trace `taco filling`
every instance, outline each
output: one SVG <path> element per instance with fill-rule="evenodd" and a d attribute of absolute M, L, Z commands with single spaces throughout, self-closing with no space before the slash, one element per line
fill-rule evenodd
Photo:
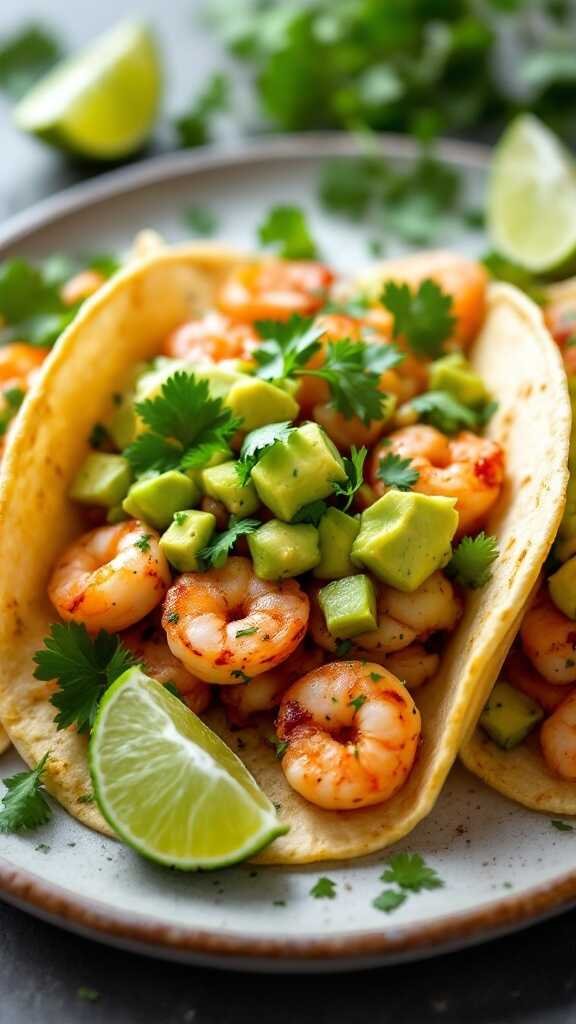
<path fill-rule="evenodd" d="M 568 418 L 561 368 L 533 305 L 506 285 L 488 294 L 483 268 L 451 254 L 427 254 L 383 265 L 353 288 L 319 263 L 263 261 L 192 250 L 159 254 L 124 274 L 92 301 L 53 356 L 8 456 L 4 543 L 27 535 L 26 506 L 36 503 L 55 527 L 46 551 L 29 544 L 34 579 L 15 571 L 3 636 L 2 717 L 17 747 L 31 760 L 50 749 L 45 784 L 84 821 L 106 829 L 97 807 L 80 807 L 87 739 L 113 668 L 136 664 L 218 732 L 248 766 L 291 830 L 273 843 L 264 858 L 293 861 L 356 855 L 382 846 L 406 832 L 430 809 L 456 753 L 465 727 L 486 697 L 555 530 L 563 490 Z M 100 660 L 101 681 L 88 689 L 69 666 L 87 656 Z M 36 479 L 33 499 L 26 489 L 27 431 L 34 432 Z M 84 429 L 96 412 L 100 445 L 87 452 Z M 44 401 L 59 427 L 38 424 Z"/>

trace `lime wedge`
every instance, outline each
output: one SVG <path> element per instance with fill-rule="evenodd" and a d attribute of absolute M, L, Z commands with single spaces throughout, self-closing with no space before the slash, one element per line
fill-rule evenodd
<path fill-rule="evenodd" d="M 149 136 L 158 108 L 161 91 L 161 73 L 158 55 L 150 31 L 140 22 L 123 22 L 75 56 L 59 65 L 40 81 L 17 105 L 14 112 L 16 124 L 25 131 L 33 134 L 54 145 L 93 159 L 113 159 L 126 156 L 139 148 Z"/>
<path fill-rule="evenodd" d="M 498 143 L 493 160 L 488 201 L 488 225 L 493 244 L 499 252 L 520 266 L 534 273 L 547 274 L 569 269 L 576 259 L 576 174 L 571 156 L 549 129 L 533 115 L 521 115 L 514 120 Z"/>
<path fill-rule="evenodd" d="M 279 822 L 274 808 L 237 756 L 193 713 L 161 685 L 135 668 L 123 673 L 108 690 L 99 708 L 90 743 L 90 764 L 96 801 L 108 823 L 130 846 L 153 861 L 183 869 L 217 868 L 232 864 L 252 855 L 288 829 Z"/>

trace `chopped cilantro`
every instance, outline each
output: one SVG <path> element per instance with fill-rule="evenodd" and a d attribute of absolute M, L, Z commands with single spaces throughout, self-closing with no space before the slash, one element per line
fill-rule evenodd
<path fill-rule="evenodd" d="M 214 235 L 218 228 L 218 219 L 216 213 L 212 210 L 204 206 L 193 206 L 188 207 L 184 212 L 183 219 L 186 227 L 195 234 L 202 237 L 209 237 Z"/>
<path fill-rule="evenodd" d="M 439 877 L 434 869 L 428 866 L 419 854 L 399 853 L 389 859 L 388 866 L 381 876 L 382 881 L 395 883 L 402 889 L 419 892 L 425 889 L 431 890 L 443 887 L 444 883 Z"/>
<path fill-rule="evenodd" d="M 334 492 L 336 496 L 346 498 L 343 507 L 343 511 L 347 511 L 350 507 L 356 494 L 363 484 L 363 471 L 364 465 L 367 455 L 367 447 L 358 448 L 352 446 L 349 458 L 345 457 L 343 461 L 347 475 L 347 480 L 344 484 L 338 481 L 334 481 Z"/>
<path fill-rule="evenodd" d="M 321 169 L 319 185 L 319 197 L 324 207 L 329 211 L 347 216 L 353 220 L 358 220 L 365 214 L 382 185 L 389 177 L 389 166 L 381 159 L 370 156 L 362 156 L 357 158 L 339 158 L 326 161 Z"/>
<path fill-rule="evenodd" d="M 365 425 L 382 418 L 391 397 L 380 390 L 380 375 L 397 365 L 404 357 L 395 345 L 371 344 L 342 339 L 327 343 L 324 364 L 318 369 L 306 369 L 298 371 L 298 375 L 306 375 L 325 380 L 330 388 L 332 406 L 347 419 L 358 416 Z"/>
<path fill-rule="evenodd" d="M 221 399 L 210 397 L 208 381 L 198 378 L 192 373 L 177 371 L 163 383 L 159 396 L 135 404 L 136 411 L 149 429 L 139 435 L 124 453 L 137 475 L 152 470 L 163 471 L 178 468 L 185 470 L 204 466 L 214 454 L 227 449 L 229 441 L 241 423 L 224 405 Z"/>
<path fill-rule="evenodd" d="M 0 88 L 11 98 L 15 100 L 23 96 L 62 56 L 61 44 L 51 31 L 39 24 L 30 24 L 18 32 L 0 41 Z"/>
<path fill-rule="evenodd" d="M 419 479 L 419 472 L 413 465 L 410 459 L 404 459 L 400 455 L 389 452 L 379 462 L 377 473 L 378 478 L 387 486 L 402 491 L 409 491 Z"/>
<path fill-rule="evenodd" d="M 2 780 L 7 790 L 2 799 L 2 808 L 0 812 L 0 833 L 8 833 L 34 829 L 48 822 L 52 815 L 52 810 L 45 798 L 42 783 L 42 776 L 50 755 L 48 751 L 42 758 L 35 769 L 18 773 Z"/>
<path fill-rule="evenodd" d="M 170 612 L 167 616 L 167 621 L 171 624 L 176 624 L 179 620 L 180 617 L 178 612 Z"/>
<path fill-rule="evenodd" d="M 266 218 L 258 227 L 258 237 L 261 244 L 274 246 L 280 257 L 287 260 L 312 259 L 317 255 L 317 249 L 309 229 L 304 211 L 300 207 L 293 205 L 277 205 L 270 210 Z"/>
<path fill-rule="evenodd" d="M 430 424 L 445 434 L 454 434 L 464 428 L 475 429 L 482 424 L 478 412 L 466 406 L 448 392 L 438 390 L 425 392 L 412 399 L 409 404 L 423 422 Z"/>
<path fill-rule="evenodd" d="M 274 749 L 277 760 L 281 760 L 285 753 L 288 748 L 288 741 L 282 741 L 278 739 L 274 737 L 269 740 L 271 744 Z"/>
<path fill-rule="evenodd" d="M 348 639 L 342 639 L 337 642 L 336 646 L 335 653 L 338 658 L 345 658 L 349 653 L 352 648 L 352 641 Z"/>
<path fill-rule="evenodd" d="M 239 630 L 235 634 L 236 638 L 239 638 L 256 634 L 258 631 L 258 627 L 251 627 Z"/>
<path fill-rule="evenodd" d="M 452 557 L 445 570 L 448 575 L 461 585 L 469 589 L 476 589 L 482 587 L 492 578 L 492 565 L 499 555 L 497 538 L 482 531 L 474 537 L 467 536 L 462 539 L 454 551 Z"/>
<path fill-rule="evenodd" d="M 309 894 L 316 899 L 332 899 L 336 898 L 336 882 L 325 876 L 321 876 L 310 890 Z"/>
<path fill-rule="evenodd" d="M 241 683 L 246 684 L 251 683 L 251 678 L 241 670 L 236 670 L 231 672 L 232 676 L 239 679 Z"/>
<path fill-rule="evenodd" d="M 452 333 L 456 322 L 452 312 L 453 301 L 451 296 L 443 292 L 439 285 L 431 279 L 426 279 L 421 283 L 416 291 L 412 291 L 408 284 L 391 281 L 386 282 L 381 297 L 381 303 L 393 314 L 393 338 L 402 336 L 416 355 L 435 358 L 442 354 L 444 343 Z"/>
<path fill-rule="evenodd" d="M 294 516 L 291 522 L 295 524 L 302 523 L 317 526 L 325 513 L 328 507 L 325 501 L 321 500 L 316 500 L 302 507 Z"/>
<path fill-rule="evenodd" d="M 370 675 L 370 679 L 374 682 L 376 682 L 382 679 L 383 677 L 380 673 L 371 672 Z"/>
<path fill-rule="evenodd" d="M 574 831 L 574 826 L 562 820 L 555 819 L 550 821 L 551 825 L 558 830 L 563 832 Z"/>
<path fill-rule="evenodd" d="M 385 889 L 372 902 L 372 906 L 376 909 L 387 913 L 391 913 L 404 903 L 407 897 L 406 893 L 392 889 Z"/>
<path fill-rule="evenodd" d="M 134 542 L 135 546 L 145 553 L 150 551 L 150 544 L 151 534 L 144 534 Z"/>
<path fill-rule="evenodd" d="M 51 846 L 44 843 L 40 843 L 34 848 L 36 852 L 42 852 L 43 854 L 47 854 L 51 851 Z"/>
<path fill-rule="evenodd" d="M 360 694 L 359 696 L 349 701 L 348 706 L 354 707 L 354 714 L 356 714 L 367 700 L 367 696 Z"/>
<path fill-rule="evenodd" d="M 241 449 L 240 456 L 236 468 L 241 484 L 246 485 L 250 478 L 250 473 L 264 453 L 277 443 L 286 440 L 294 429 L 290 421 L 285 421 L 265 425 L 252 431 L 245 436 Z"/>
<path fill-rule="evenodd" d="M 240 536 L 252 533 L 261 526 L 261 522 L 256 519 L 231 517 L 228 529 L 220 534 L 208 545 L 201 550 L 198 557 L 201 564 L 208 568 L 212 567 L 221 568 L 225 563 L 231 550 Z"/>
<path fill-rule="evenodd" d="M 175 127 L 179 143 L 182 147 L 187 148 L 203 145 L 209 141 L 211 136 L 211 123 L 214 115 L 226 111 L 229 105 L 230 93 L 229 81 L 225 75 L 217 72 L 210 77 L 205 87 L 197 97 L 188 110 L 175 120 Z"/>
<path fill-rule="evenodd" d="M 262 342 L 253 353 L 257 365 L 256 374 L 266 380 L 276 380 L 292 376 L 298 370 L 304 368 L 310 359 L 321 347 L 319 339 L 324 333 L 324 329 L 315 322 L 314 318 L 295 315 L 284 322 L 276 321 L 259 321 L 256 326 Z"/>
<path fill-rule="evenodd" d="M 122 643 L 118 637 L 102 630 L 93 639 L 82 624 L 70 622 L 53 624 L 50 633 L 44 640 L 44 648 L 36 652 L 33 659 L 36 665 L 34 677 L 44 681 L 57 680 L 58 690 L 51 696 L 51 702 L 58 711 L 55 720 L 59 730 L 74 724 L 80 733 L 92 728 L 98 704 L 106 688 L 123 672 L 139 663 L 137 659 Z"/>

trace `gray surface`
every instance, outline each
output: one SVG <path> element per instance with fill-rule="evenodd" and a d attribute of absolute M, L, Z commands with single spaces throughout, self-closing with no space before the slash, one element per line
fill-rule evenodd
<path fill-rule="evenodd" d="M 175 1024 L 237 1024 L 273 1021 L 278 1024 L 362 1021 L 425 1024 L 429 1021 L 488 1024 L 576 1022 L 576 976 L 574 966 L 576 914 L 569 914 L 516 936 L 474 950 L 418 964 L 355 975 L 303 979 L 291 978 L 238 976 L 143 960 L 67 934 L 0 904 L 0 1024 L 45 1024 L 90 1021 L 112 1023 L 130 1021 Z M 17 135 L 10 127 L 7 108 L 0 103 L 0 219 L 86 175 L 86 170 L 64 164 L 60 157 Z M 217 53 L 194 23 L 194 0 L 139 0 L 138 10 L 153 18 L 170 60 L 167 110 L 180 109 L 205 73 L 220 61 Z M 41 17 L 59 27 L 69 45 L 80 44 L 130 10 L 111 0 L 74 4 L 67 0 L 0 0 L 0 35 L 18 25 L 24 17 Z M 77 992 L 83 985 L 100 993 L 97 1002 L 84 1002 Z M 158 150 L 170 145 L 170 131 L 162 128 L 153 146 Z"/>

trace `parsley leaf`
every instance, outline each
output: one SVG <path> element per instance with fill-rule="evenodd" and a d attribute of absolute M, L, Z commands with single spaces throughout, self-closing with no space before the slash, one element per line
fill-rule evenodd
<path fill-rule="evenodd" d="M 383 890 L 372 902 L 372 906 L 376 909 L 387 913 L 391 913 L 404 903 L 407 897 L 405 893 L 392 889 Z"/>
<path fill-rule="evenodd" d="M 230 96 L 230 88 L 228 78 L 221 73 L 214 73 L 209 79 L 205 87 L 190 106 L 189 110 L 176 119 L 174 123 L 179 143 L 183 148 L 191 148 L 206 144 L 211 138 L 211 123 L 213 116 L 228 109 Z"/>
<path fill-rule="evenodd" d="M 574 826 L 569 824 L 562 820 L 551 820 L 550 823 L 553 827 L 560 831 L 568 832 L 569 831 L 574 831 Z"/>
<path fill-rule="evenodd" d="M 0 42 L 0 88 L 15 100 L 20 98 L 63 56 L 60 43 L 55 36 L 42 25 L 30 24 L 22 30 Z"/>
<path fill-rule="evenodd" d="M 359 696 L 349 701 L 349 706 L 354 707 L 354 715 L 357 713 L 366 701 L 367 699 L 366 695 L 360 694 Z"/>
<path fill-rule="evenodd" d="M 399 853 L 390 858 L 388 867 L 381 876 L 382 881 L 396 883 L 400 888 L 414 892 L 419 892 L 425 889 L 431 890 L 443 887 L 444 883 L 439 877 L 434 869 L 428 866 L 419 854 Z"/>
<path fill-rule="evenodd" d="M 2 808 L 0 812 L 0 833 L 9 833 L 24 830 L 32 830 L 48 822 L 52 815 L 52 809 L 45 799 L 42 787 L 42 776 L 50 755 L 48 751 L 38 764 L 35 769 L 18 773 L 2 780 L 6 786 L 7 790 L 2 799 Z"/>
<path fill-rule="evenodd" d="M 403 360 L 403 355 L 394 345 L 368 344 L 341 339 L 327 343 L 324 365 L 316 370 L 302 370 L 298 373 L 326 380 L 330 389 L 332 405 L 347 419 L 359 417 L 366 426 L 372 421 L 384 418 L 390 402 L 390 396 L 380 390 L 380 375 Z"/>
<path fill-rule="evenodd" d="M 339 497 L 343 497 L 346 499 L 343 507 L 343 511 L 347 511 L 350 507 L 357 492 L 363 485 L 363 470 L 368 451 L 366 447 L 358 449 L 354 446 L 352 446 L 349 458 L 345 457 L 343 460 L 348 479 L 345 483 L 334 481 L 334 494 Z"/>
<path fill-rule="evenodd" d="M 189 229 L 195 234 L 202 237 L 210 237 L 214 235 L 218 228 L 218 217 L 214 211 L 204 206 L 193 206 L 188 207 L 184 212 L 183 219 L 186 226 Z"/>
<path fill-rule="evenodd" d="M 258 365 L 256 375 L 267 380 L 275 380 L 292 376 L 296 371 L 305 367 L 310 359 L 321 347 L 319 339 L 324 333 L 323 328 L 314 322 L 314 318 L 294 315 L 285 322 L 273 321 L 260 321 L 255 324 L 262 342 L 254 351 L 253 356 Z"/>
<path fill-rule="evenodd" d="M 89 731 L 93 724 L 98 704 L 106 688 L 126 670 L 137 665 L 138 661 L 131 652 L 126 649 L 118 637 L 102 630 L 92 639 L 83 624 L 70 622 L 53 624 L 49 635 L 44 639 L 44 648 L 36 652 L 33 659 L 36 665 L 34 677 L 44 681 L 56 680 L 59 688 L 51 697 L 51 702 L 58 710 L 55 720 L 59 730 L 74 724 L 79 732 Z"/>
<path fill-rule="evenodd" d="M 317 500 L 305 505 L 299 509 L 290 522 L 295 524 L 302 523 L 317 526 L 325 513 L 328 507 L 325 501 L 321 500 Z"/>
<path fill-rule="evenodd" d="M 435 427 L 445 434 L 454 434 L 464 428 L 474 429 L 481 425 L 481 418 L 479 413 L 465 405 L 448 392 L 439 390 L 426 392 L 411 399 L 409 405 L 418 413 L 421 420 Z"/>
<path fill-rule="evenodd" d="M 150 430 L 139 435 L 133 443 L 123 452 L 137 475 L 152 470 L 163 471 L 180 467 L 184 470 L 204 466 L 215 452 L 227 449 L 228 442 L 241 423 L 224 405 L 221 399 L 211 397 L 208 382 L 184 371 L 177 371 L 163 383 L 159 396 L 135 404 L 136 411 Z"/>
<path fill-rule="evenodd" d="M 410 459 L 404 459 L 400 455 L 389 452 L 384 458 L 380 459 L 377 471 L 377 476 L 386 486 L 397 489 L 401 491 L 409 491 L 419 479 L 419 472 L 413 465 Z"/>
<path fill-rule="evenodd" d="M 289 260 L 312 259 L 317 255 L 317 248 L 310 232 L 304 211 L 300 207 L 293 205 L 277 205 L 270 210 L 266 218 L 258 227 L 258 238 L 262 245 L 274 246 L 278 254 L 281 258 Z"/>
<path fill-rule="evenodd" d="M 321 876 L 310 890 L 309 894 L 316 899 L 332 899 L 336 898 L 336 882 L 325 876 Z"/>
<path fill-rule="evenodd" d="M 474 537 L 467 536 L 462 539 L 454 551 L 451 559 L 445 569 L 446 573 L 458 583 L 463 586 L 470 589 L 476 589 L 485 585 L 492 577 L 492 565 L 499 555 L 498 543 L 495 537 L 491 535 L 486 535 L 483 531 Z"/>
<path fill-rule="evenodd" d="M 252 470 L 267 449 L 272 447 L 278 442 L 286 440 L 295 428 L 291 424 L 290 420 L 266 425 L 256 429 L 247 434 L 243 442 L 240 453 L 240 458 L 236 467 L 236 471 L 243 486 L 247 484 Z"/>
<path fill-rule="evenodd" d="M 227 530 L 221 533 L 208 545 L 201 550 L 198 557 L 200 562 L 207 568 L 211 567 L 220 568 L 224 565 L 231 550 L 240 536 L 251 534 L 262 525 L 259 520 L 247 518 L 238 519 L 232 515 Z"/>
<path fill-rule="evenodd" d="M 456 322 L 452 312 L 453 301 L 451 296 L 443 292 L 439 285 L 431 279 L 425 279 L 414 293 L 407 284 L 390 281 L 386 282 L 380 301 L 393 315 L 393 338 L 403 336 L 414 353 L 419 356 L 435 358 L 441 355 L 445 341 L 451 336 Z"/>

